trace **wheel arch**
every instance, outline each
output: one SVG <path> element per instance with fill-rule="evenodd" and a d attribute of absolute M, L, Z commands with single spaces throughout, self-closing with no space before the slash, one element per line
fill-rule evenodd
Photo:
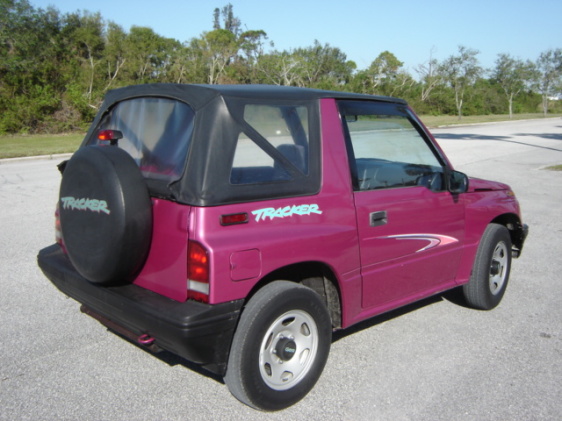
<path fill-rule="evenodd" d="M 513 257 L 519 257 L 522 250 L 524 241 L 526 236 L 526 227 L 522 223 L 518 215 L 511 213 L 507 213 L 498 216 L 491 221 L 491 223 L 501 224 L 507 228 L 509 232 L 511 238 L 512 246 L 512 251 Z"/>
<path fill-rule="evenodd" d="M 332 327 L 336 329 L 341 328 L 342 324 L 342 314 L 341 293 L 338 280 L 336 274 L 329 266 L 322 262 L 312 261 L 307 261 L 293 264 L 276 269 L 262 278 L 252 289 L 245 299 L 246 303 L 252 298 L 255 293 L 268 284 L 278 280 L 285 280 L 305 285 L 317 293 L 324 301 L 329 312 L 332 323 Z"/>

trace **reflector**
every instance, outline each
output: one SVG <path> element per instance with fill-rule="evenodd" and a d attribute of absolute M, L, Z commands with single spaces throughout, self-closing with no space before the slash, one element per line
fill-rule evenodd
<path fill-rule="evenodd" d="M 230 225 L 247 223 L 249 221 L 248 214 L 246 213 L 236 213 L 238 214 L 221 215 L 220 220 L 221 225 Z"/>

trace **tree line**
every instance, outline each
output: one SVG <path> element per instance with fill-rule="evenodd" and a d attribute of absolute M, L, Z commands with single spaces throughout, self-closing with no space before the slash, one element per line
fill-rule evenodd
<path fill-rule="evenodd" d="M 82 129 L 91 121 L 107 90 L 128 85 L 158 82 L 189 83 L 275 84 L 394 96 L 406 99 L 419 114 L 454 115 L 500 114 L 543 111 L 546 115 L 553 107 L 562 108 L 562 101 L 550 101 L 552 97 L 562 91 L 562 49 L 552 49 L 541 53 L 535 62 L 520 60 L 507 53 L 499 54 L 493 69 L 483 69 L 478 60 L 478 51 L 464 46 L 445 60 L 439 61 L 430 54 L 427 61 L 417 66 L 412 75 L 394 54 L 388 51 L 381 52 L 366 69 L 359 69 L 339 48 L 316 41 L 310 46 L 278 51 L 263 30 L 244 30 L 240 19 L 235 16 L 231 4 L 215 9 L 210 21 L 210 30 L 185 42 L 161 36 L 148 27 L 133 26 L 127 31 L 114 22 L 105 20 L 100 14 L 85 11 L 63 14 L 54 7 L 43 9 L 33 7 L 28 0 L 0 0 L 0 134 L 29 132 L 61 132 Z"/>

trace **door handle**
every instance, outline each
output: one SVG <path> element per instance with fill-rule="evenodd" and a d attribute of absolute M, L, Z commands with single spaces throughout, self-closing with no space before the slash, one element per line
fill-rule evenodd
<path fill-rule="evenodd" d="M 370 226 L 374 227 L 384 225 L 388 223 L 388 220 L 387 211 L 377 211 L 369 214 L 370 222 Z"/>

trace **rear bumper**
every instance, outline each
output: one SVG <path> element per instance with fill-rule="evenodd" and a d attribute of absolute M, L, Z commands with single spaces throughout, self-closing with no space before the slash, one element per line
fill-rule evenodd
<path fill-rule="evenodd" d="M 98 320 L 108 319 L 111 323 L 109 327 L 117 326 L 131 333 L 138 338 L 144 334 L 154 338 L 154 344 L 198 364 L 219 375 L 224 375 L 232 338 L 237 324 L 243 300 L 214 305 L 210 305 L 192 301 L 178 302 L 132 284 L 123 286 L 105 287 L 89 282 L 76 272 L 69 260 L 59 246 L 55 244 L 40 251 L 38 255 L 38 263 L 43 272 L 57 288 L 89 309 L 101 316 Z"/>

